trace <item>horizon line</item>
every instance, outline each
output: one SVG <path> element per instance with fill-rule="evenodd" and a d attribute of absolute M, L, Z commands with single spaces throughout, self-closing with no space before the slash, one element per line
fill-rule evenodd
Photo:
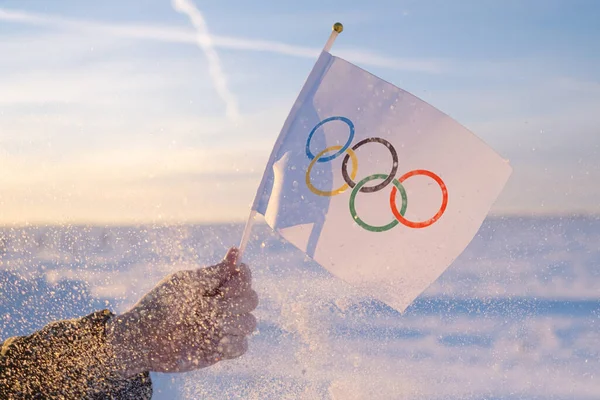
<path fill-rule="evenodd" d="M 240 219 L 222 220 L 202 220 L 198 219 L 180 220 L 150 221 L 129 221 L 125 220 L 109 222 L 93 221 L 82 221 L 64 222 L 56 221 L 18 222 L 12 223 L 0 222 L 0 229 L 15 229 L 33 227 L 65 227 L 69 226 L 76 227 L 143 227 L 152 226 L 156 227 L 217 225 L 242 225 L 246 223 L 246 218 L 238 218 Z M 507 212 L 505 213 L 491 213 L 487 215 L 485 219 L 501 219 L 505 218 L 510 219 L 528 218 L 539 219 L 562 218 L 579 219 L 583 218 L 588 219 L 600 219 L 600 212 L 553 212 L 543 213 L 525 212 L 519 213 Z M 255 225 L 268 225 L 263 218 L 258 218 Z"/>

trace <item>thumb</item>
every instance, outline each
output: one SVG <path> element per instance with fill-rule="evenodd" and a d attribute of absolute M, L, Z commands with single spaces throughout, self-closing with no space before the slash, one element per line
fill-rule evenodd
<path fill-rule="evenodd" d="M 206 280 L 207 288 L 209 293 L 213 292 L 230 279 L 236 271 L 237 260 L 239 255 L 239 250 L 234 247 L 230 248 L 221 262 L 215 265 L 198 269 L 199 278 Z"/>
<path fill-rule="evenodd" d="M 239 251 L 237 248 L 233 247 L 229 249 L 224 258 L 223 261 L 224 262 L 228 264 L 234 264 L 232 265 L 236 267 L 238 259 L 239 255 Z"/>

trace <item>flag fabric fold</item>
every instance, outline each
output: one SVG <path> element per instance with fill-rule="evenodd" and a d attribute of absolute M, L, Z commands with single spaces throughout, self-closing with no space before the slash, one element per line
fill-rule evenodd
<path fill-rule="evenodd" d="M 414 96 L 342 59 L 323 51 L 318 59 L 290 113 L 275 144 L 253 206 L 274 230 L 329 271 L 362 291 L 402 311 L 421 293 L 458 257 L 475 235 L 511 173 L 510 165 L 470 131 L 440 111 Z"/>

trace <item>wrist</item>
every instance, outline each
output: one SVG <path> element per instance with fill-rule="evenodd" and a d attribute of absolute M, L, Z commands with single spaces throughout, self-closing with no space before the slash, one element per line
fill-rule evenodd
<path fill-rule="evenodd" d="M 122 378 L 127 378 L 148 370 L 144 361 L 143 352 L 139 347 L 137 320 L 137 318 L 129 313 L 125 313 L 114 317 L 107 322 L 106 333 L 106 342 L 110 353 L 114 362 L 114 369 Z"/>

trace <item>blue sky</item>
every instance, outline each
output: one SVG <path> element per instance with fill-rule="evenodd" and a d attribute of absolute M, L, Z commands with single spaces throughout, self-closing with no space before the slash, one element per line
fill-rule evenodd
<path fill-rule="evenodd" d="M 460 121 L 512 163 L 515 173 L 493 209 L 494 214 L 553 214 L 600 213 L 600 29 L 600 3 L 593 1 L 315 1 L 293 2 L 194 1 L 206 23 L 221 68 L 211 76 L 207 54 L 195 44 L 196 32 L 187 15 L 177 12 L 169 0 L 83 2 L 79 1 L 0 1 L 0 215 L 1 223 L 212 221 L 244 220 L 273 142 L 334 21 L 340 20 L 346 25 L 332 52 L 415 94 Z"/>

